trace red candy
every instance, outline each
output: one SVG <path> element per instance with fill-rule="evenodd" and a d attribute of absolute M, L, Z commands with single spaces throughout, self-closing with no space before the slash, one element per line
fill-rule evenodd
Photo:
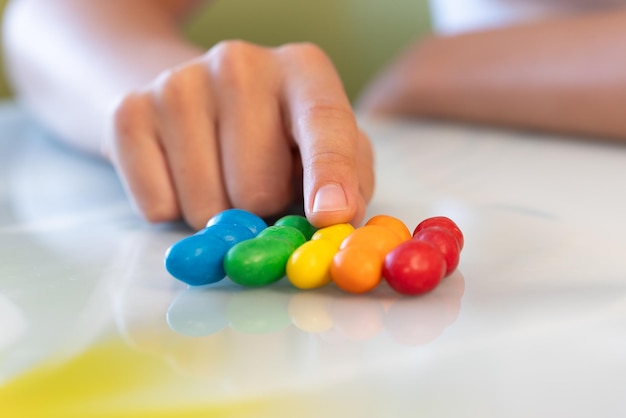
<path fill-rule="evenodd" d="M 413 237 L 414 240 L 420 240 L 428 242 L 434 245 L 443 255 L 447 266 L 444 277 L 450 275 L 458 266 L 460 258 L 460 250 L 457 238 L 449 230 L 442 227 L 433 226 L 417 231 L 417 232 Z"/>
<path fill-rule="evenodd" d="M 447 268 L 445 259 L 442 253 L 432 244 L 426 241 L 412 239 L 404 242 L 386 255 L 384 262 L 383 271 L 383 275 L 385 279 L 393 289 L 400 293 L 408 295 L 416 295 L 426 293 L 432 290 L 437 286 L 444 276 Z"/>
<path fill-rule="evenodd" d="M 464 246 L 464 237 L 462 232 L 460 229 L 451 219 L 444 216 L 437 216 L 435 217 L 427 218 L 417 225 L 413 232 L 413 237 L 420 231 L 427 228 L 432 227 L 441 227 L 447 229 L 454 235 L 458 242 L 459 250 L 462 250 Z"/>

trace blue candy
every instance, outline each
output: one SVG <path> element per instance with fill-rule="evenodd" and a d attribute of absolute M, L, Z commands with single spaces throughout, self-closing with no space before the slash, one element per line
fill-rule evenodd
<path fill-rule="evenodd" d="M 192 286 L 199 286 L 217 282 L 223 279 L 226 274 L 223 267 L 223 258 L 231 246 L 223 239 L 211 233 L 205 233 L 203 234 L 198 234 L 187 237 L 173 244 L 167 251 L 165 255 L 165 267 L 170 274 L 177 279 Z"/>
<path fill-rule="evenodd" d="M 196 235 L 211 234 L 223 240 L 228 244 L 229 248 L 238 243 L 255 237 L 255 234 L 247 227 L 240 225 L 234 225 L 223 223 L 217 223 L 219 224 L 214 224 L 203 229 L 196 233 Z"/>
<path fill-rule="evenodd" d="M 183 239 L 171 246 L 167 251 L 165 257 L 165 266 L 168 272 L 177 279 L 191 286 L 199 286 L 218 282 L 226 276 L 223 265 L 224 256 L 229 249 L 237 243 L 251 239 L 268 226 L 264 220 L 253 213 L 238 209 L 229 209 L 217 214 L 207 222 L 207 227 L 193 235 Z"/>
<path fill-rule="evenodd" d="M 227 209 L 213 216 L 207 223 L 207 227 L 218 224 L 222 224 L 243 226 L 249 229 L 256 236 L 259 232 L 267 227 L 266 222 L 258 216 L 250 212 L 239 209 Z"/>

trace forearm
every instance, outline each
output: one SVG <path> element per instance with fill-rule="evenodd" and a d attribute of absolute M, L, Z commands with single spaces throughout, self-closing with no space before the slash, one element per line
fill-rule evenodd
<path fill-rule="evenodd" d="M 626 11 L 541 22 L 529 25 L 450 37 L 434 37 L 411 48 L 378 81 L 364 98 L 362 103 L 365 108 L 375 112 L 441 118 L 584 135 L 590 135 L 626 139 L 626 55 L 622 52 L 626 43 Z"/>
<path fill-rule="evenodd" d="M 185 13 L 197 2 L 189 1 L 112 0 L 106 1 L 68 0 L 17 0 L 9 4 L 5 15 L 4 36 L 6 60 L 9 73 L 17 98 L 60 138 L 90 152 L 99 152 L 102 143 L 109 130 L 110 115 L 116 103 L 122 95 L 147 83 L 163 70 L 196 56 L 202 52 L 181 37 L 177 29 Z"/>

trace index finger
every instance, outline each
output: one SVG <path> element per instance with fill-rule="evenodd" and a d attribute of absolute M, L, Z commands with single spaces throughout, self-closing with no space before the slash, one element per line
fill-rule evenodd
<path fill-rule="evenodd" d="M 282 94 L 284 109 L 290 133 L 300 149 L 303 169 L 303 195 L 306 215 L 310 222 L 319 227 L 339 223 L 355 221 L 355 215 L 363 213 L 364 202 L 360 195 L 357 171 L 357 145 L 359 132 L 355 117 L 339 76 L 332 63 L 322 50 L 312 44 L 293 44 L 281 48 L 278 53 L 283 54 L 285 69 Z"/>

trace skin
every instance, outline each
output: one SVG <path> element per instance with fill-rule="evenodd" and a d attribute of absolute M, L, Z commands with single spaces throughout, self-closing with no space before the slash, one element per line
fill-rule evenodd
<path fill-rule="evenodd" d="M 359 100 L 359 106 L 364 113 L 442 119 L 534 130 L 624 142 L 626 138 L 626 54 L 622 53 L 626 40 L 626 8 L 605 12 L 569 16 L 510 27 L 447 37 L 434 36 L 411 46 L 375 80 Z"/>
<path fill-rule="evenodd" d="M 302 195 L 306 215 L 315 226 L 361 221 L 374 187 L 372 151 L 367 137 L 360 131 L 338 75 L 328 57 L 318 47 L 308 44 L 290 44 L 271 49 L 239 41 L 225 41 L 204 52 L 180 36 L 178 29 L 201 2 L 168 0 L 13 0 L 5 13 L 4 48 L 9 70 L 18 99 L 60 138 L 79 148 L 104 155 L 115 166 L 139 212 L 152 223 L 184 218 L 193 228 L 200 229 L 211 215 L 233 205 L 265 216 L 278 213 Z M 621 53 L 626 40 L 626 11 L 616 9 L 610 12 L 571 16 L 507 28 L 449 37 L 434 36 L 414 43 L 371 84 L 356 105 L 366 114 L 436 118 L 619 140 L 626 140 L 626 119 L 621 115 L 626 106 L 626 54 Z M 320 190 L 326 191 L 321 199 L 314 198 Z"/>
<path fill-rule="evenodd" d="M 61 139 L 86 151 L 103 155 L 114 165 L 138 211 L 151 223 L 184 219 L 193 229 L 201 229 L 213 214 L 234 206 L 265 216 L 280 214 L 293 202 L 302 198 L 306 215 L 315 226 L 347 222 L 360 223 L 374 187 L 372 152 L 369 140 L 358 127 L 351 106 L 332 62 L 320 48 L 311 44 L 290 44 L 271 49 L 240 41 L 225 41 L 204 52 L 179 35 L 179 26 L 203 2 L 166 0 L 54 0 L 17 0 L 10 3 L 5 14 L 4 40 L 9 72 L 19 100 Z"/>

